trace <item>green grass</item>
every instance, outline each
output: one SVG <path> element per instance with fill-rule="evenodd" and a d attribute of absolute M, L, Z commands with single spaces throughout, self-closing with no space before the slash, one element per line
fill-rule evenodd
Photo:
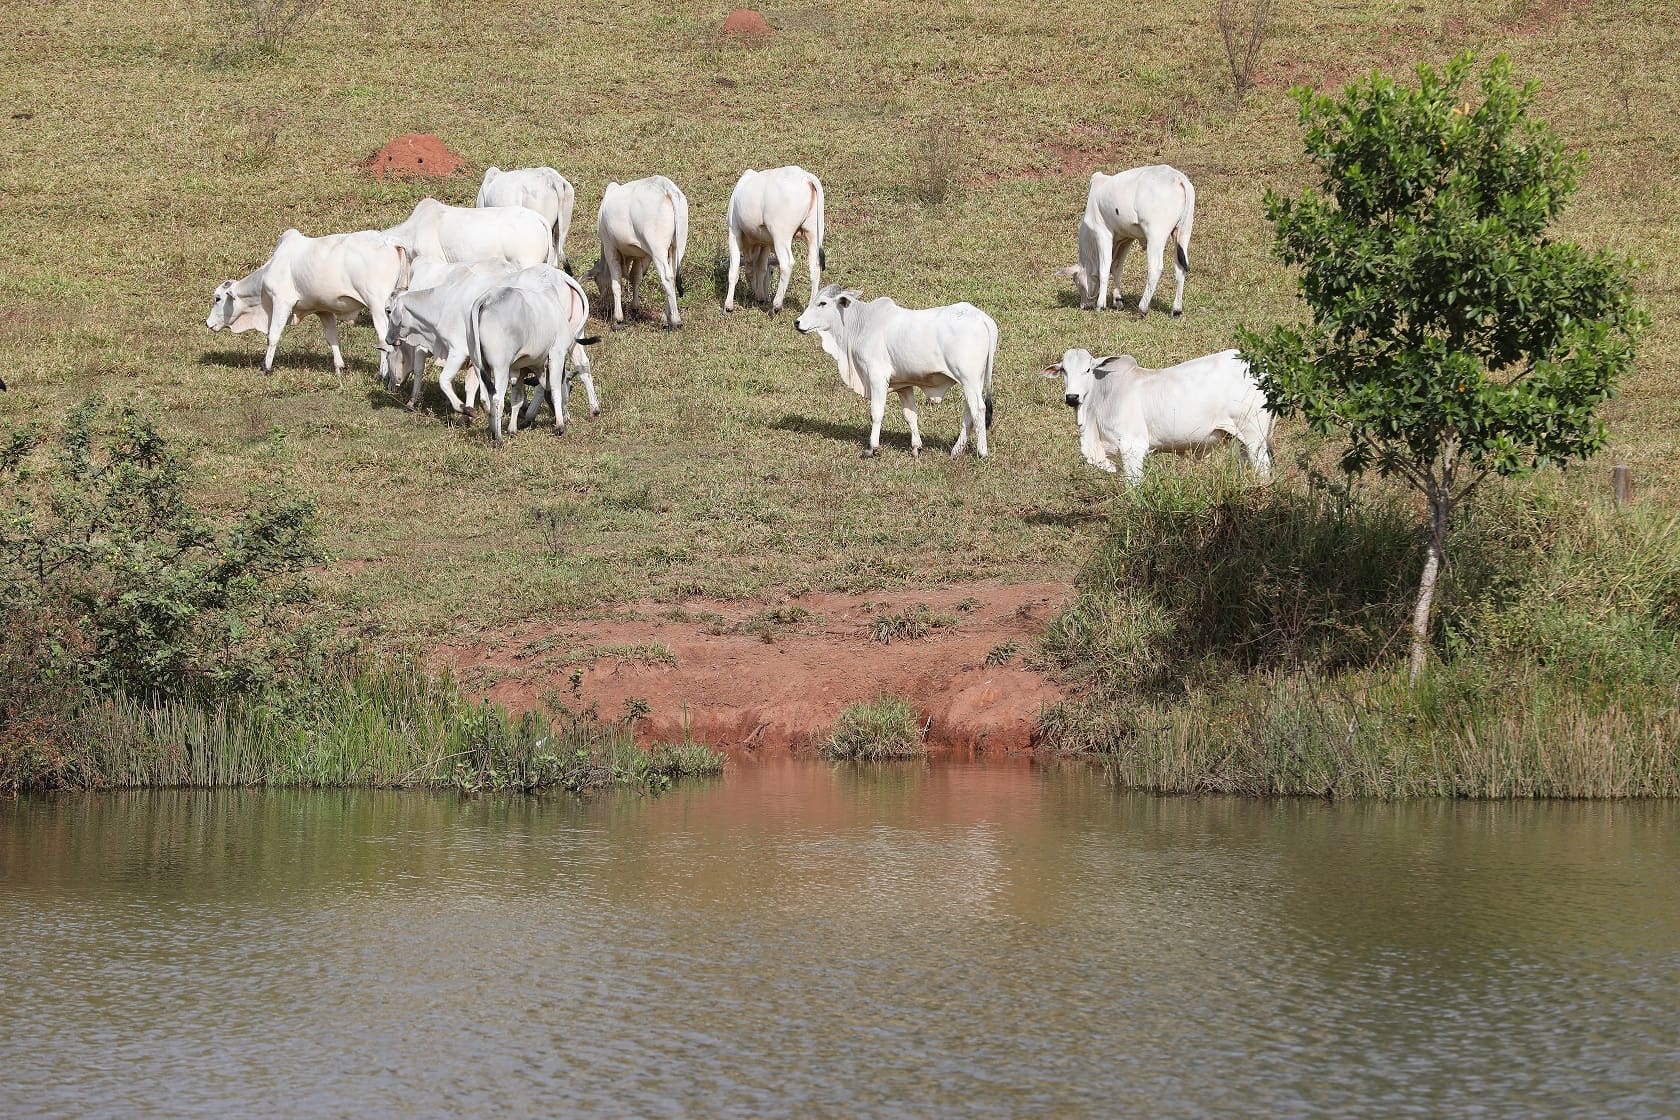
<path fill-rule="evenodd" d="M 881 696 L 872 700 L 855 703 L 846 708 L 837 719 L 828 738 L 818 744 L 818 752 L 826 759 L 833 761 L 877 761 L 923 757 L 926 753 L 924 720 L 913 704 L 901 697 Z"/>
<path fill-rule="evenodd" d="M 355 660 L 339 666 L 318 681 L 264 697 L 211 704 L 176 700 L 143 701 L 119 695 L 99 701 L 71 702 L 52 712 L 51 726 L 7 724 L 0 738 L 0 789 L 268 786 L 273 787 L 369 787 L 455 789 L 467 793 L 560 789 L 581 792 L 610 788 L 664 789 L 677 779 L 719 774 L 724 756 L 696 743 L 633 745 L 628 725 L 562 706 L 518 715 L 465 696 L 453 678 L 433 675 L 414 663 Z"/>
<path fill-rule="evenodd" d="M 13 391 L 0 397 L 0 420 L 47 420 L 92 388 L 146 403 L 202 446 L 215 498 L 231 503 L 259 472 L 263 435 L 282 426 L 294 475 L 322 498 L 334 561 L 323 573 L 337 614 L 373 639 L 443 639 L 514 619 L 642 598 L 916 586 L 1072 574 L 1098 538 L 1116 488 L 1080 463 L 1068 415 L 1036 371 L 1070 344 L 1165 363 L 1228 346 L 1234 328 L 1296 315 L 1287 277 L 1269 256 L 1260 192 L 1304 181 L 1286 82 L 1336 80 L 1375 64 L 1394 70 L 1474 44 L 1511 51 L 1519 72 L 1545 82 L 1539 110 L 1593 158 L 1566 233 L 1646 260 L 1641 288 L 1657 318 L 1635 374 L 1611 409 L 1613 459 L 1632 463 L 1644 502 L 1675 495 L 1679 204 L 1673 177 L 1650 172 L 1680 158 L 1674 21 L 1662 2 L 1593 3 L 1549 23 L 1510 1 L 1283 9 L 1262 56 L 1262 86 L 1235 104 L 1210 6 L 1185 0 L 1086 16 L 1007 5 L 764 6 L 779 35 L 765 46 L 732 46 L 714 34 L 722 10 L 694 4 L 638 12 L 591 2 L 566 12 L 518 0 L 467 17 L 456 2 L 331 4 L 275 56 L 231 50 L 225 5 L 144 0 L 130 5 L 9 4 L 12 48 L 0 73 L 0 366 Z M 426 193 L 469 202 L 477 181 L 372 182 L 356 165 L 389 138 L 413 130 L 435 131 L 475 167 L 552 163 L 579 187 L 572 256 L 593 259 L 592 217 L 604 182 L 660 170 L 685 187 L 694 212 L 682 333 L 643 325 L 608 335 L 596 354 L 605 412 L 558 438 L 533 430 L 499 453 L 437 412 L 410 415 L 376 389 L 368 328 L 347 330 L 351 387 L 338 393 L 314 323 L 290 329 L 273 379 L 258 374 L 259 340 L 210 334 L 201 325 L 215 282 L 261 264 L 287 225 L 317 233 L 394 224 Z M 915 306 L 971 299 L 1001 326 L 994 459 L 911 458 L 895 413 L 880 460 L 857 461 L 868 418 L 815 344 L 756 308 L 725 318 L 710 284 L 728 192 L 743 166 L 801 162 L 825 178 L 832 277 Z M 1199 209 L 1185 319 L 1104 317 L 1074 309 L 1052 269 L 1071 260 L 1088 173 L 1159 160 L 1184 168 L 1199 185 Z M 943 202 L 925 203 L 928 127 L 955 121 L 952 185 Z M 933 448 L 955 437 L 958 415 L 949 401 L 924 415 Z M 1606 468 L 1595 462 L 1569 478 L 1582 491 L 1601 489 Z M 1166 461 L 1151 469 L 1174 475 L 1204 468 Z M 1286 429 L 1279 442 L 1287 463 L 1299 437 Z"/>

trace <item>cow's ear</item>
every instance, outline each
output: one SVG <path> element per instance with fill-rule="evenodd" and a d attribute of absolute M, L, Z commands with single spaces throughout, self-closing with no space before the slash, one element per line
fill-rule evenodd
<path fill-rule="evenodd" d="M 1121 373 L 1138 366 L 1136 359 L 1129 355 L 1116 355 L 1104 359 L 1093 367 L 1094 374 L 1099 378 L 1112 373 Z"/>
<path fill-rule="evenodd" d="M 837 299 L 837 303 L 839 307 L 844 308 L 849 307 L 853 301 L 849 294 L 841 294 Z"/>
<path fill-rule="evenodd" d="M 1063 376 L 1064 370 L 1061 363 L 1058 363 L 1045 367 L 1042 372 L 1042 376 L 1047 379 L 1057 379 Z"/>

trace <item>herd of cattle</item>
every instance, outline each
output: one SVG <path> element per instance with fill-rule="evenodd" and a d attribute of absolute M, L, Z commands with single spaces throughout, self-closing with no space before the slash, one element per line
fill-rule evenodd
<path fill-rule="evenodd" d="M 565 253 L 575 196 L 572 184 L 550 167 L 505 171 L 487 169 L 473 208 L 422 200 L 405 221 L 388 229 L 314 237 L 287 229 L 268 262 L 249 275 L 217 286 L 207 327 L 267 334 L 263 371 L 270 373 L 284 326 L 310 313 L 319 318 L 340 378 L 339 321 L 367 312 L 377 332 L 382 374 L 390 392 L 410 382 L 409 408 L 417 407 L 428 357 L 439 365 L 439 386 L 457 415 L 469 420 L 482 391 L 494 441 L 534 421 L 546 389 L 557 433 L 567 425 L 569 383 L 582 383 L 593 416 L 601 410 L 591 370 L 588 297 Z M 847 386 L 868 401 L 872 417 L 866 457 L 877 454 L 887 398 L 896 392 L 909 428 L 913 455 L 921 451 L 915 391 L 936 402 L 955 387 L 963 399 L 963 422 L 951 455 L 961 454 L 972 436 L 977 454 L 987 456 L 998 326 L 990 316 L 968 302 L 917 311 L 823 282 L 824 192 L 819 178 L 798 166 L 742 173 L 727 210 L 728 276 L 722 309 L 732 313 L 743 262 L 754 297 L 779 313 L 789 290 L 796 240 L 805 241 L 811 298 L 795 324 L 800 333 L 816 333 Z M 1071 348 L 1044 375 L 1063 381 L 1065 403 L 1076 410 L 1082 455 L 1092 465 L 1114 473 L 1111 455 L 1118 452 L 1128 482 L 1137 482 L 1149 452 L 1198 450 L 1234 438 L 1262 478 L 1269 475 L 1272 416 L 1246 364 L 1231 349 L 1160 370 L 1142 368 L 1129 354 L 1099 359 Z M 1172 242 L 1176 287 L 1171 314 L 1181 315 L 1195 205 L 1195 188 L 1171 166 L 1148 166 L 1113 175 L 1094 174 L 1079 232 L 1079 263 L 1058 272 L 1075 280 L 1083 308 L 1120 307 L 1119 272 L 1133 244 L 1142 242 L 1149 274 L 1135 313 L 1147 314 Z M 671 179 L 656 175 L 605 188 L 596 221 L 601 256 L 583 278 L 594 283 L 604 317 L 621 326 L 627 299 L 634 317 L 645 272 L 651 264 L 665 298 L 665 328 L 678 329 L 689 223 L 688 199 Z M 463 401 L 454 384 L 467 365 Z M 525 399 L 527 377 L 538 389 Z M 772 296 L 771 270 L 781 273 Z"/>

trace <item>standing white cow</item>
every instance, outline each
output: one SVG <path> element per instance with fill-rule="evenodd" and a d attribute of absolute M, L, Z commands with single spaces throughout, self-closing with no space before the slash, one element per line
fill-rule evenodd
<path fill-rule="evenodd" d="M 377 230 L 309 238 L 293 227 L 282 234 L 269 261 L 241 280 L 226 280 L 216 288 L 206 326 L 213 331 L 229 330 L 235 334 L 257 329 L 266 333 L 268 342 L 262 365 L 264 374 L 270 374 L 284 328 L 297 317 L 312 313 L 319 317 L 336 372 L 341 381 L 345 363 L 339 347 L 338 322 L 366 310 L 380 339 L 385 335 L 387 305 L 393 293 L 408 286 L 411 261 L 407 249 Z"/>
<path fill-rule="evenodd" d="M 494 287 L 521 286 L 554 291 L 564 305 L 576 334 L 581 335 L 588 320 L 588 299 L 576 279 L 546 264 L 521 270 L 500 262 L 480 262 L 469 265 L 451 266 L 435 285 L 394 295 L 387 313 L 388 325 L 383 347 L 398 370 L 391 387 L 399 383 L 402 368 L 414 377 L 407 408 L 417 409 L 421 390 L 425 354 L 430 354 L 440 363 L 439 384 L 456 414 L 470 418 L 481 381 L 476 370 L 466 381 L 464 407 L 454 390 L 455 377 L 468 360 L 467 319 L 476 300 Z M 573 346 L 570 358 L 588 397 L 592 417 L 600 415 L 599 401 L 591 374 L 592 365 L 582 343 Z M 534 397 L 531 412 L 534 417 L 536 401 Z"/>
<path fill-rule="evenodd" d="M 549 222 L 553 252 L 549 262 L 570 269 L 565 247 L 574 208 L 575 194 L 573 186 L 553 168 L 544 166 L 506 171 L 493 167 L 486 169 L 476 200 L 476 207 L 524 206 L 535 211 Z"/>
<path fill-rule="evenodd" d="M 514 387 L 513 412 L 510 416 L 509 433 L 517 433 L 521 400 L 524 395 L 522 370 L 546 371 L 556 433 L 563 433 L 566 423 L 566 360 L 575 348 L 597 340 L 580 337 L 577 325 L 588 315 L 586 303 L 581 314 L 569 304 L 571 292 L 565 285 L 546 276 L 536 280 L 493 287 L 475 300 L 467 316 L 468 353 L 489 398 L 490 427 L 495 444 L 501 445 L 503 414 L 509 402 L 509 386 Z M 570 281 L 566 274 L 550 268 L 552 275 Z M 534 416 L 534 407 L 524 418 Z"/>
<path fill-rule="evenodd" d="M 955 457 L 965 449 L 972 427 L 979 456 L 988 455 L 988 431 L 992 418 L 992 382 L 998 336 L 997 324 L 986 313 L 966 302 L 923 310 L 905 309 L 888 297 L 862 302 L 859 292 L 830 284 L 819 292 L 794 324 L 801 333 L 817 332 L 824 350 L 836 361 L 843 382 L 871 404 L 871 430 L 864 458 L 877 455 L 888 392 L 896 392 L 910 432 L 913 456 L 922 448 L 914 392 L 919 387 L 931 402 L 938 403 L 952 386 L 959 387 L 965 403 L 961 431 L 950 453 Z"/>
<path fill-rule="evenodd" d="M 1122 305 L 1119 289 L 1120 273 L 1134 242 L 1143 241 L 1148 263 L 1147 281 L 1135 311 L 1139 319 L 1147 314 L 1163 270 L 1165 248 L 1169 239 L 1174 241 L 1176 288 L 1171 314 L 1176 317 L 1182 314 L 1184 284 L 1189 265 L 1188 254 L 1194 221 L 1195 190 L 1187 176 L 1166 164 L 1135 168 L 1112 176 L 1099 172 L 1092 174 L 1086 208 L 1079 230 L 1079 264 L 1058 270 L 1058 274 L 1075 277 L 1083 308 L 1105 309 L 1111 289 L 1116 309 Z"/>
<path fill-rule="evenodd" d="M 750 282 L 755 299 L 769 301 L 768 278 L 771 253 L 780 266 L 780 278 L 770 311 L 773 315 L 782 309 L 791 278 L 794 239 L 806 240 L 811 296 L 820 290 L 822 269 L 827 266 L 823 248 L 824 200 L 822 183 L 815 175 L 795 165 L 762 171 L 749 169 L 742 174 L 731 195 L 728 210 L 728 277 L 723 309 L 732 313 L 743 253 L 748 257 Z"/>
<path fill-rule="evenodd" d="M 549 224 L 540 214 L 524 206 L 501 206 L 482 208 L 450 206 L 428 197 L 417 203 L 409 219 L 383 232 L 407 248 L 418 263 L 435 261 L 451 264 L 501 260 L 520 267 L 557 262 Z"/>
<path fill-rule="evenodd" d="M 1130 354 L 1097 359 L 1084 349 L 1069 349 L 1060 362 L 1045 369 L 1045 377 L 1063 379 L 1065 404 L 1076 409 L 1081 449 L 1086 462 L 1113 474 L 1116 470 L 1108 455 L 1118 450 L 1129 486 L 1141 481 L 1145 457 L 1153 451 L 1200 451 L 1235 437 L 1261 480 L 1269 479 L 1271 466 L 1270 440 L 1274 422 L 1265 396 L 1236 349 L 1226 350 L 1162 369 L 1143 369 Z"/>
<path fill-rule="evenodd" d="M 666 329 L 676 329 L 682 326 L 677 300 L 684 292 L 681 270 L 688 236 L 689 216 L 687 197 L 671 180 L 658 174 L 623 184 L 609 183 L 604 190 L 598 216 L 597 228 L 602 256 L 585 276 L 595 283 L 604 304 L 610 291 L 613 325 L 623 323 L 623 287 L 627 277 L 632 315 L 639 309 L 639 284 L 650 261 L 666 295 Z"/>

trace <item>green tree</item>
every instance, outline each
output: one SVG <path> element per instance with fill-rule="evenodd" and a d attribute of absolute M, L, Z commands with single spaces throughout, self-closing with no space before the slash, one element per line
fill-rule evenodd
<path fill-rule="evenodd" d="M 1239 345 L 1278 415 L 1299 414 L 1313 430 L 1346 438 L 1340 464 L 1352 475 L 1373 468 L 1415 486 L 1429 504 L 1428 546 L 1413 617 L 1410 671 L 1414 681 L 1426 660 L 1435 596 L 1453 513 L 1489 475 L 1511 476 L 1594 454 L 1604 443 L 1604 429 L 1594 412 L 1632 361 L 1634 338 L 1646 321 L 1632 294 L 1633 263 L 1547 235 L 1575 188 L 1581 157 L 1570 154 L 1544 123 L 1527 115 L 1538 86 L 1515 83 L 1504 56 L 1493 59 L 1479 79 L 1479 99 L 1465 93 L 1476 60 L 1464 53 L 1440 70 L 1419 66 L 1417 88 L 1405 88 L 1375 73 L 1337 99 L 1298 89 L 1306 152 L 1320 173 L 1320 185 L 1292 198 L 1268 191 L 1264 207 L 1276 230 L 1275 252 L 1298 271 L 1299 290 L 1312 315 L 1308 325 L 1239 332 Z"/>
<path fill-rule="evenodd" d="M 146 415 L 127 407 L 110 410 L 96 397 L 71 410 L 63 431 L 48 439 L 30 430 L 13 430 L 0 439 L 0 626 L 5 626 L 9 666 L 60 690 L 125 691 L 138 695 L 212 698 L 255 691 L 312 646 L 312 632 L 299 621 L 311 593 L 305 570 L 315 560 L 316 504 L 273 481 L 253 489 L 241 514 L 220 526 L 193 508 L 188 464 Z"/>

